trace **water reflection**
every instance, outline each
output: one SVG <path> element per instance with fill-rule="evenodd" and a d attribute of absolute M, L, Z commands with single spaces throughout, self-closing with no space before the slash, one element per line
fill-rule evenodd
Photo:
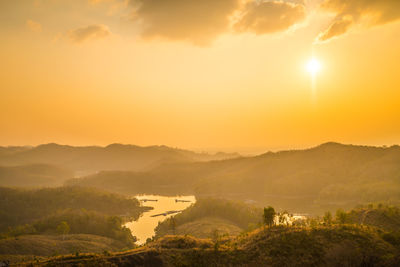
<path fill-rule="evenodd" d="M 134 236 L 136 236 L 138 240 L 137 244 L 141 244 L 145 243 L 147 238 L 151 238 L 154 234 L 154 229 L 158 224 L 158 222 L 162 221 L 171 216 L 175 215 L 176 213 L 170 211 L 180 211 L 185 209 L 196 201 L 195 196 L 182 196 L 168 197 L 156 195 L 139 195 L 135 196 L 141 203 L 144 206 L 149 206 L 155 208 L 147 213 L 146 211 L 137 221 L 130 222 L 124 225 L 129 228 Z M 172 214 L 164 214 L 170 212 Z"/>

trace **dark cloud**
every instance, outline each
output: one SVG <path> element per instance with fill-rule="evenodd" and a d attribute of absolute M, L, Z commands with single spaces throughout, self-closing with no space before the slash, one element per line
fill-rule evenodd
<path fill-rule="evenodd" d="M 177 40 L 188 40 L 200 45 L 208 43 L 227 30 L 230 24 L 230 17 L 239 5 L 239 0 L 131 0 L 130 2 L 134 7 L 134 17 L 142 23 L 144 28 L 143 33 L 143 37 L 160 37 Z"/>
<path fill-rule="evenodd" d="M 111 33 L 107 26 L 100 24 L 94 24 L 96 25 L 91 25 L 84 27 L 78 28 L 74 30 L 69 31 L 68 36 L 73 42 L 80 43 L 84 42 L 89 40 L 100 39 L 104 38 L 110 35 Z"/>
<path fill-rule="evenodd" d="M 329 11 L 333 12 L 337 15 L 334 20 L 328 28 L 318 36 L 318 41 L 325 41 L 337 36 L 339 36 L 347 32 L 350 28 L 356 24 L 361 24 L 369 27 L 383 24 L 395 21 L 400 19 L 400 0 L 325 0 L 322 4 L 322 8 Z"/>
<path fill-rule="evenodd" d="M 303 0 L 293 0 L 289 1 L 269 0 L 264 1 L 256 0 L 142 0 L 130 0 L 130 5 L 134 7 L 134 11 L 133 18 L 141 23 L 143 28 L 142 34 L 145 38 L 158 37 L 175 40 L 187 40 L 199 45 L 208 44 L 220 35 L 231 30 L 232 24 L 234 32 L 253 32 L 257 34 L 265 34 L 287 30 L 288 28 L 304 19 L 305 15 L 305 9 Z"/>
<path fill-rule="evenodd" d="M 304 20 L 306 13 L 304 4 L 301 2 L 295 3 L 279 1 L 257 1 L 246 4 L 243 10 L 243 15 L 235 25 L 235 29 L 240 32 L 245 32 L 249 31 L 258 34 L 265 34 L 283 31 L 287 30 L 292 26 Z"/>

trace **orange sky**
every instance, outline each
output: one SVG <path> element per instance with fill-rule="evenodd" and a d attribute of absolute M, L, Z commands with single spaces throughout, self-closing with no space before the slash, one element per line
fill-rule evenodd
<path fill-rule="evenodd" d="M 36 0 L 14 1 L 0 1 L 0 145 L 32 145 L 51 142 L 75 145 L 104 145 L 116 142 L 143 145 L 162 144 L 190 149 L 259 152 L 270 149 L 307 147 L 328 141 L 362 144 L 387 145 L 400 143 L 400 2 L 389 0 L 352 0 L 302 1 L 202 0 Z M 313 56 L 321 62 L 322 68 L 317 76 L 315 98 L 312 93 L 311 78 L 305 67 Z"/>

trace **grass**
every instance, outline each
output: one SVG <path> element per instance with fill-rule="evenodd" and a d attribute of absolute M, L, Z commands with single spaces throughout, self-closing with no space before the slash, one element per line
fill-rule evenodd
<path fill-rule="evenodd" d="M 39 263 L 45 266 L 75 266 L 79 265 L 92 266 L 189 266 L 394 266 L 400 259 L 400 253 L 398 249 L 385 241 L 380 236 L 375 230 L 366 227 L 350 225 L 334 225 L 336 226 L 304 227 L 282 227 L 260 228 L 252 232 L 243 234 L 238 237 L 212 240 L 208 239 L 200 239 L 189 236 L 166 236 L 141 248 L 119 253 L 112 253 L 108 255 L 79 255 L 66 258 L 58 257 Z"/>
<path fill-rule="evenodd" d="M 76 253 L 84 253 L 88 252 L 101 253 L 105 251 L 118 251 L 124 249 L 125 245 L 121 242 L 108 238 L 100 236 L 84 234 L 73 234 L 69 235 L 65 235 L 64 240 L 62 235 L 32 235 L 20 236 L 16 238 L 0 239 L 0 254 L 5 255 L 22 255 L 27 256 L 31 255 L 40 256 L 51 256 Z"/>
<path fill-rule="evenodd" d="M 230 221 L 221 218 L 213 217 L 206 217 L 199 219 L 177 226 L 175 230 L 176 235 L 190 235 L 199 238 L 211 238 L 216 230 L 219 235 L 224 235 L 235 236 L 241 233 L 243 230 L 235 224 Z M 161 235 L 170 235 L 174 234 L 173 230 L 169 229 L 168 231 Z"/>

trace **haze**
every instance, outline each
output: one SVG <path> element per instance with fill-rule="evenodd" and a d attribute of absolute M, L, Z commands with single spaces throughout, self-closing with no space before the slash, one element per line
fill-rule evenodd
<path fill-rule="evenodd" d="M 0 266 L 340 266 L 400 266 L 400 0 L 0 0 Z"/>
<path fill-rule="evenodd" d="M 162 5 L 155 1 L 92 0 L 88 1 L 44 0 L 0 1 L 0 87 L 0 145 L 35 145 L 51 142 L 74 145 L 105 145 L 116 142 L 143 145 L 159 144 L 197 150 L 221 150 L 242 152 L 311 147 L 327 141 L 374 145 L 389 145 L 398 143 L 400 132 L 400 100 L 398 72 L 400 68 L 400 15 L 397 1 L 362 1 L 356 12 L 353 1 L 327 1 L 321 7 L 321 1 L 271 1 L 257 4 L 250 1 L 228 0 L 216 1 L 164 1 Z M 317 78 L 314 98 L 307 63 L 312 58 L 318 59 L 322 66 Z M 213 15 L 202 16 L 205 9 Z"/>

